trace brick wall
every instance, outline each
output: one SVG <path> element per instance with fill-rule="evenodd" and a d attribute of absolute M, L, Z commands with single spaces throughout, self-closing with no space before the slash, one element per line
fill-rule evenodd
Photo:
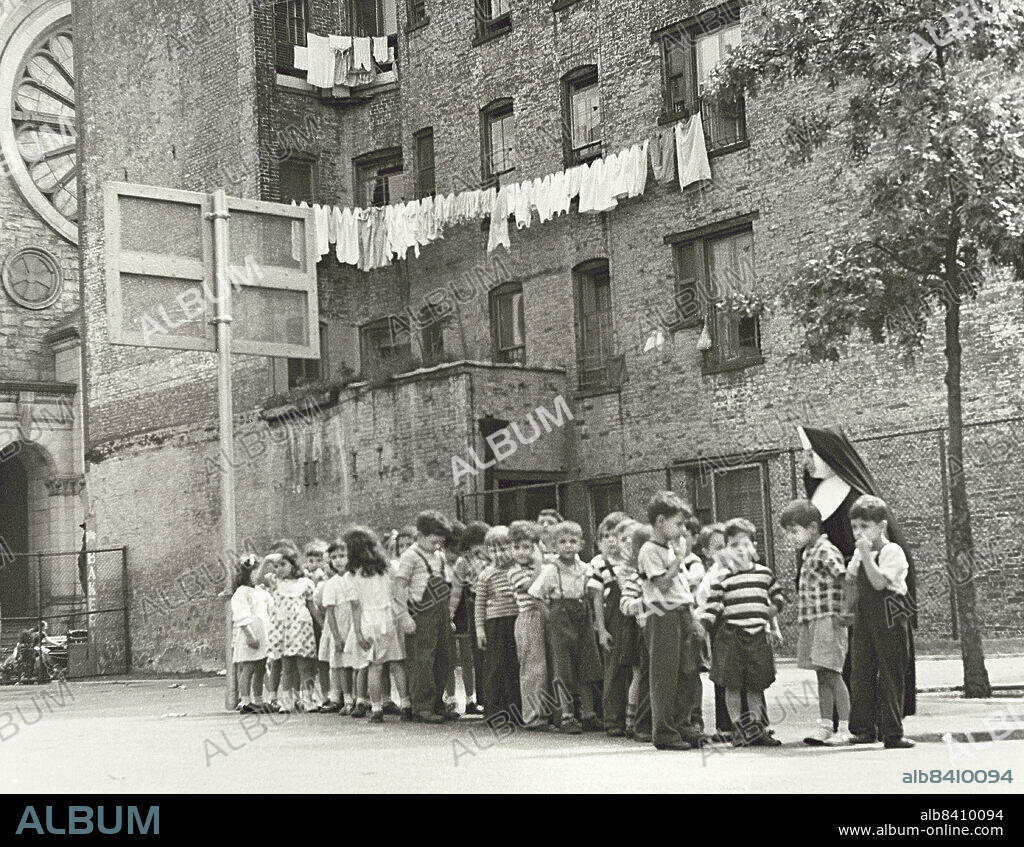
<path fill-rule="evenodd" d="M 860 174 L 829 148 L 800 169 L 783 167 L 785 115 L 825 102 L 826 94 L 801 87 L 746 101 L 750 147 L 712 159 L 712 189 L 702 192 L 649 183 L 647 193 L 603 215 L 571 215 L 512 234 L 510 252 L 499 251 L 502 273 L 524 284 L 527 364 L 567 370 L 569 386 L 577 379 L 571 270 L 582 260 L 608 258 L 611 273 L 616 350 L 625 356 L 627 379 L 620 392 L 573 399 L 574 420 L 560 455 L 536 453 L 532 470 L 563 470 L 574 479 L 665 466 L 677 461 L 765 450 L 779 456 L 767 464 L 771 508 L 775 514 L 792 492 L 788 449 L 797 446 L 795 424 L 842 425 L 855 439 L 941 427 L 946 416 L 941 343 L 934 334 L 916 363 L 903 363 L 892 349 L 857 342 L 841 364 L 809 365 L 798 361 L 800 330 L 778 284 L 852 222 Z M 514 97 L 519 180 L 562 168 L 560 76 L 579 65 L 598 64 L 606 153 L 651 136 L 661 111 L 661 61 L 651 33 L 712 4 L 584 0 L 556 13 L 548 3 L 516 5 L 511 33 L 473 48 L 472 0 L 429 4 L 430 24 L 405 34 L 405 3 L 399 3 L 398 89 L 362 103 L 332 105 L 276 85 L 269 13 L 261 10 L 249 35 L 254 62 L 230 77 L 237 101 L 217 103 L 212 125 L 177 116 L 186 106 L 175 105 L 157 133 L 105 133 L 99 108 L 86 120 L 85 150 L 93 167 L 87 191 L 126 162 L 183 187 L 200 187 L 218 152 L 243 155 L 253 196 L 276 197 L 275 139 L 312 117 L 320 129 L 301 152 L 318 157 L 320 200 L 343 205 L 353 202 L 352 158 L 373 150 L 402 145 L 406 170 L 396 200 L 413 197 L 413 132 L 430 125 L 434 131 L 438 191 L 462 190 L 479 182 L 480 108 L 497 97 Z M 764 364 L 729 373 L 703 374 L 696 328 L 670 335 L 662 349 L 643 354 L 640 326 L 674 291 L 673 256 L 664 236 L 754 212 L 755 269 L 768 312 L 762 319 Z M 479 223 L 452 227 L 417 258 L 365 274 L 326 258 L 320 267 L 321 308 L 337 333 L 345 363 L 358 371 L 358 326 L 410 304 L 417 309 L 429 291 L 491 266 Z M 109 437 L 162 420 L 198 419 L 211 410 L 202 384 L 213 379 L 203 356 L 116 350 L 96 340 L 105 330 L 98 304 L 89 313 L 96 432 Z M 447 480 L 449 453 L 394 418 L 410 406 L 394 399 L 408 389 L 400 385 L 365 395 L 349 430 L 370 433 L 369 474 L 378 474 L 377 446 L 383 467 L 395 469 L 371 490 L 352 489 L 371 520 L 382 521 L 391 507 L 403 513 L 417 496 L 449 502 L 455 491 Z M 1022 415 L 1020 283 L 995 279 L 963 316 L 965 418 L 971 424 Z M 864 447 L 865 457 L 918 540 L 922 572 L 942 570 L 942 556 L 933 539 L 941 531 L 940 472 L 930 453 L 921 452 L 917 472 L 904 475 L 908 452 L 920 449 L 913 435 Z M 969 470 L 977 525 L 1010 550 L 1004 570 L 1020 583 L 1019 524 L 1024 511 L 977 467 Z M 280 495 L 263 486 L 251 506 L 272 525 L 320 532 L 337 508 L 339 493 Z M 445 347 L 455 358 L 490 358 L 488 297 L 480 295 L 460 305 L 445 335 Z M 1000 634 L 1020 634 L 1023 601 L 988 574 L 981 601 L 986 627 Z M 518 413 L 550 401 L 547 384 L 496 377 L 482 395 L 514 397 L 506 407 Z M 83 75 L 117 80 L 131 92 L 126 108 L 149 114 L 152 92 L 98 57 L 84 58 Z M 166 68 L 160 53 L 121 22 L 105 37 L 130 40 L 125 67 Z M 182 132 L 196 132 L 195 145 L 210 150 L 186 170 L 167 159 L 166 146 Z M 346 31 L 341 6 L 314 2 L 313 29 L 321 34 Z M 258 398 L 264 374 L 240 362 L 237 409 Z M 94 231 L 85 245 L 86 299 L 100 290 L 93 280 L 102 245 Z M 948 626 L 948 607 L 925 617 L 925 633 L 940 639 Z M 461 433 L 470 427 L 465 405 L 438 418 Z M 656 471 L 632 492 L 637 504 L 665 478 Z M 775 538 L 775 561 L 788 570 L 792 558 Z M 184 452 L 182 473 L 198 474 L 195 453 Z M 168 102 L 179 104 L 178 88 L 153 77 L 153 86 L 166 85 Z M 96 4 L 96 29 L 112 15 L 105 4 Z M 205 556 L 212 536 L 200 539 Z"/>

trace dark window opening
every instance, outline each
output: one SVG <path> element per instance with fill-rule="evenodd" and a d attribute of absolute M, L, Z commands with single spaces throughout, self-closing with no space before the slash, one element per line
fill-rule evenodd
<path fill-rule="evenodd" d="M 714 68 L 742 42 L 738 5 L 731 4 L 711 11 L 713 23 L 708 24 L 702 15 L 661 34 L 663 85 L 663 109 L 665 119 L 688 118 L 700 109 L 708 150 L 726 148 L 746 141 L 745 105 L 743 95 L 738 92 L 715 103 L 704 97 L 708 82 Z"/>
<path fill-rule="evenodd" d="M 309 18 L 305 0 L 277 0 L 274 5 L 274 29 L 276 70 L 283 74 L 305 74 L 294 68 L 294 46 L 306 46 L 306 36 Z"/>
<path fill-rule="evenodd" d="M 563 78 L 565 158 L 568 167 L 598 158 L 602 155 L 600 92 L 597 66 L 587 66 L 572 71 Z"/>
<path fill-rule="evenodd" d="M 515 169 L 515 129 L 513 104 L 511 99 L 503 99 L 489 104 L 481 112 L 483 174 L 485 183 L 490 181 Z"/>
<path fill-rule="evenodd" d="M 434 137 L 432 127 L 421 130 L 415 134 L 416 178 L 417 198 L 436 196 Z"/>
<path fill-rule="evenodd" d="M 360 157 L 354 161 L 357 203 L 363 207 L 383 206 L 402 198 L 400 179 L 403 172 L 403 164 L 401 150 L 397 148 L 390 150 L 377 152 Z"/>
<path fill-rule="evenodd" d="M 576 324 L 579 388 L 584 391 L 615 386 L 614 339 L 613 334 L 611 284 L 608 263 L 604 258 L 581 264 L 574 269 L 576 301 Z"/>
<path fill-rule="evenodd" d="M 316 162 L 312 160 L 294 157 L 279 162 L 279 184 L 278 195 L 282 203 L 300 203 L 304 201 L 308 204 L 313 204 L 316 194 Z"/>
<path fill-rule="evenodd" d="M 525 364 L 525 325 L 524 306 L 522 284 L 513 282 L 503 284 L 491 292 L 491 311 L 493 357 L 495 362 L 509 364 L 516 363 Z"/>

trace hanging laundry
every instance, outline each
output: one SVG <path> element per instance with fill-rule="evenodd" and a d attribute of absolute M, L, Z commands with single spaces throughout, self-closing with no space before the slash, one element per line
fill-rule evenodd
<path fill-rule="evenodd" d="M 371 210 L 375 221 L 370 260 L 373 268 L 389 266 L 391 262 L 391 257 L 388 252 L 388 222 L 384 208 L 378 207 Z"/>
<path fill-rule="evenodd" d="M 693 116 L 685 127 L 681 121 L 675 125 L 676 155 L 680 188 L 684 189 L 695 182 L 711 179 L 711 175 L 700 113 Z"/>
<path fill-rule="evenodd" d="M 359 251 L 358 268 L 364 271 L 371 269 L 372 249 L 374 230 L 374 218 L 370 210 L 357 209 L 358 225 Z"/>
<path fill-rule="evenodd" d="M 552 216 L 556 216 L 568 213 L 571 203 L 571 199 L 569 189 L 569 179 L 565 171 L 560 171 L 551 175 L 550 197 L 551 201 Z"/>
<path fill-rule="evenodd" d="M 577 198 L 580 194 L 583 178 L 589 168 L 589 164 L 575 166 L 566 172 L 567 180 L 567 187 L 570 200 Z"/>
<path fill-rule="evenodd" d="M 347 80 L 350 74 L 351 68 L 352 36 L 343 35 L 329 35 L 328 39 L 331 48 L 335 54 L 334 74 L 333 81 L 334 85 L 344 85 L 349 84 Z"/>
<path fill-rule="evenodd" d="M 617 206 L 617 202 L 611 194 L 611 188 L 607 178 L 607 167 L 604 158 L 599 158 L 592 161 L 583 176 L 580 191 L 580 201 L 579 210 L 582 214 L 586 212 L 595 213 L 609 211 Z"/>
<path fill-rule="evenodd" d="M 314 87 L 329 88 L 334 85 L 336 56 L 328 37 L 311 34 L 307 34 L 307 82 Z"/>
<path fill-rule="evenodd" d="M 516 195 L 516 201 L 514 211 L 517 229 L 529 228 L 532 220 L 533 188 L 533 183 L 530 179 L 517 184 Z"/>
<path fill-rule="evenodd" d="M 648 165 L 649 139 L 645 139 L 641 151 L 637 156 L 634 190 L 630 196 L 639 196 L 645 193 L 648 176 Z"/>
<path fill-rule="evenodd" d="M 330 220 L 331 212 L 330 207 L 313 204 L 315 232 L 316 236 L 317 262 L 321 262 L 322 256 L 329 252 L 329 240 Z"/>
<path fill-rule="evenodd" d="M 355 71 L 371 71 L 373 68 L 371 60 L 371 39 L 367 37 L 354 37 L 352 49 L 352 69 Z"/>
<path fill-rule="evenodd" d="M 490 219 L 490 227 L 488 239 L 487 252 L 491 252 L 499 245 L 503 246 L 508 250 L 510 246 L 508 220 L 509 212 L 507 204 L 509 197 L 509 191 L 503 186 L 497 193 Z"/>
<path fill-rule="evenodd" d="M 673 182 L 676 172 L 675 164 L 676 148 L 674 129 L 668 128 L 654 134 L 649 147 L 649 155 L 654 176 L 657 181 L 663 184 L 669 184 Z"/>
<path fill-rule="evenodd" d="M 340 263 L 356 265 L 359 263 L 359 229 L 358 210 L 347 209 L 339 210 L 336 206 L 331 214 L 337 217 L 335 226 L 338 236 L 336 244 L 336 253 L 337 259 Z"/>
<path fill-rule="evenodd" d="M 621 153 L 613 153 L 605 158 L 605 179 L 607 183 L 609 196 L 613 199 L 629 194 L 623 184 L 623 172 L 628 170 L 628 150 Z"/>
<path fill-rule="evenodd" d="M 389 61 L 389 53 L 388 40 L 387 36 L 376 36 L 372 38 L 372 52 L 373 60 L 379 64 L 387 64 Z"/>

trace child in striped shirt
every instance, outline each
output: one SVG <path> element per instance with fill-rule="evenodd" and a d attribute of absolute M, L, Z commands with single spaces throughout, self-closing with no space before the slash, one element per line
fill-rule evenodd
<path fill-rule="evenodd" d="M 480 573 L 476 583 L 475 624 L 478 645 L 484 652 L 485 719 L 497 714 L 520 714 L 519 667 L 514 633 L 517 615 L 517 607 L 509 577 L 509 570 L 512 560 L 508 526 L 493 526 L 486 532 L 485 542 L 492 563 Z"/>
<path fill-rule="evenodd" d="M 725 688 L 727 705 L 734 729 L 733 745 L 780 746 L 781 742 L 768 734 L 761 718 L 764 707 L 763 691 L 775 681 L 775 669 L 770 638 L 771 622 L 783 608 L 784 598 L 771 570 L 758 562 L 753 540 L 757 528 L 745 518 L 735 518 L 725 525 L 726 548 L 717 555 L 717 562 L 723 569 L 711 584 L 709 594 L 697 613 L 707 628 L 718 625 L 713 640 L 712 681 Z M 749 712 L 742 714 L 741 695 L 746 688 Z"/>
<path fill-rule="evenodd" d="M 514 634 L 519 670 L 519 685 L 522 702 L 522 722 L 525 729 L 533 731 L 548 731 L 547 709 L 541 707 L 548 697 L 546 643 L 547 606 L 543 601 L 529 594 L 529 588 L 539 576 L 543 560 L 540 548 L 541 530 L 535 522 L 525 520 L 512 522 L 509 527 L 512 562 L 508 575 L 518 612 L 514 626 Z"/>

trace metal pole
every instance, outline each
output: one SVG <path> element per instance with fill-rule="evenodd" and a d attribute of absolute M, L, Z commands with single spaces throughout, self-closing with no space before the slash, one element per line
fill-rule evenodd
<path fill-rule="evenodd" d="M 213 193 L 213 213 L 214 273 L 217 293 L 213 323 L 216 328 L 218 387 L 219 447 L 226 469 L 220 475 L 221 525 L 221 555 L 236 549 L 233 428 L 232 381 L 231 377 L 230 286 L 227 275 L 228 255 L 228 219 L 227 196 L 222 188 Z M 232 653 L 232 620 L 230 610 L 230 594 L 232 587 L 232 568 L 225 573 L 225 591 L 228 595 L 225 601 L 225 645 L 226 683 L 225 706 L 233 711 L 237 703 L 237 682 Z"/>
<path fill-rule="evenodd" d="M 42 554 L 37 552 L 37 622 L 39 643 L 38 646 L 38 658 L 37 683 L 42 684 L 42 642 L 43 628 L 42 605 Z"/>

